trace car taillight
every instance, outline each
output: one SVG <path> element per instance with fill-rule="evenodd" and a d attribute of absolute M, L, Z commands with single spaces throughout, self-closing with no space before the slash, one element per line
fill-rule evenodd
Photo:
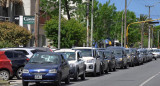
<path fill-rule="evenodd" d="M 49 50 L 52 52 L 53 52 L 51 49 Z"/>
<path fill-rule="evenodd" d="M 28 58 L 25 60 L 29 61 L 31 59 Z"/>

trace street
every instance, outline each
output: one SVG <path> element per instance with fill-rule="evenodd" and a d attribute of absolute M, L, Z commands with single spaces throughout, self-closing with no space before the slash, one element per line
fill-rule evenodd
<path fill-rule="evenodd" d="M 105 74 L 101 76 L 93 77 L 92 77 L 89 75 L 88 74 L 85 81 L 83 81 L 80 80 L 76 82 L 71 80 L 70 84 L 69 85 L 65 85 L 63 81 L 62 84 L 62 86 L 159 86 L 160 74 L 160 66 L 159 68 L 160 63 L 160 59 L 157 59 L 159 60 L 149 62 L 139 66 L 133 67 L 131 67 L 127 69 L 119 69 L 115 72 L 109 72 L 109 74 Z M 21 81 L 22 80 L 11 80 L 11 86 L 22 86 Z M 52 84 L 48 84 L 45 83 L 41 84 L 39 85 L 41 86 L 52 86 Z M 33 83 L 31 83 L 30 86 L 37 86 Z"/>

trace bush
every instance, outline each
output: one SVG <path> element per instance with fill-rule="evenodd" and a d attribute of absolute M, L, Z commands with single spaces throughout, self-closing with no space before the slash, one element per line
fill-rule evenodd
<path fill-rule="evenodd" d="M 7 22 L 0 22 L 0 40 L 1 44 L 6 43 L 8 43 L 7 47 L 8 46 L 13 46 L 24 45 L 28 43 L 31 38 L 31 33 L 25 28 L 17 25 L 13 23 Z"/>

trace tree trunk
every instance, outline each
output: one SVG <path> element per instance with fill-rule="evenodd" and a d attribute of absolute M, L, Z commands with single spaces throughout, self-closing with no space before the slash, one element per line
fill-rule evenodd
<path fill-rule="evenodd" d="M 67 14 L 68 20 L 72 19 L 70 17 L 69 9 L 68 2 L 67 0 L 63 0 L 65 1 L 65 7 Z"/>

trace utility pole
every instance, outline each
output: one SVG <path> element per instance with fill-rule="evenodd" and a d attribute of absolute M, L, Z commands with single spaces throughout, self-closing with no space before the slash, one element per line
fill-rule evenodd
<path fill-rule="evenodd" d="M 127 14 L 127 0 L 125 0 L 125 19 L 124 24 L 125 22 L 124 27 L 124 47 L 126 47 L 126 29 L 127 23 L 126 25 L 127 21 L 126 23 L 127 16 L 126 18 Z"/>
<path fill-rule="evenodd" d="M 143 44 L 144 36 L 144 23 L 142 23 L 141 26 L 141 48 L 143 48 Z"/>
<path fill-rule="evenodd" d="M 121 33 L 121 47 L 123 47 L 123 24 L 124 26 L 123 19 L 123 13 L 122 16 L 122 20 Z"/>
<path fill-rule="evenodd" d="M 149 24 L 149 30 L 148 35 L 149 33 L 148 40 L 148 48 L 151 48 L 151 28 Z M 150 8 L 154 6 L 145 5 L 147 6 L 145 7 L 149 7 L 149 21 L 150 19 Z"/>
<path fill-rule="evenodd" d="M 40 0 L 36 0 L 35 14 L 35 25 L 34 29 L 35 41 L 35 47 L 38 47 L 38 36 L 39 22 L 39 8 Z"/>
<path fill-rule="evenodd" d="M 60 44 L 61 40 L 60 42 L 61 36 L 61 0 L 59 0 L 59 22 L 58 35 L 58 49 L 60 49 Z"/>
<path fill-rule="evenodd" d="M 159 48 L 159 32 L 160 30 L 158 30 L 158 50 Z"/>
<path fill-rule="evenodd" d="M 151 44 L 151 48 L 153 48 L 153 33 L 154 29 L 153 31 L 154 28 L 152 26 L 152 39 Z"/>
<path fill-rule="evenodd" d="M 94 4 L 94 0 L 92 0 L 92 4 L 91 17 L 91 43 L 90 44 L 92 48 L 93 38 L 93 14 Z"/>
<path fill-rule="evenodd" d="M 89 7 L 90 3 L 89 5 L 90 1 L 91 0 L 87 0 L 87 19 L 86 17 L 87 21 L 87 47 L 89 47 Z"/>

